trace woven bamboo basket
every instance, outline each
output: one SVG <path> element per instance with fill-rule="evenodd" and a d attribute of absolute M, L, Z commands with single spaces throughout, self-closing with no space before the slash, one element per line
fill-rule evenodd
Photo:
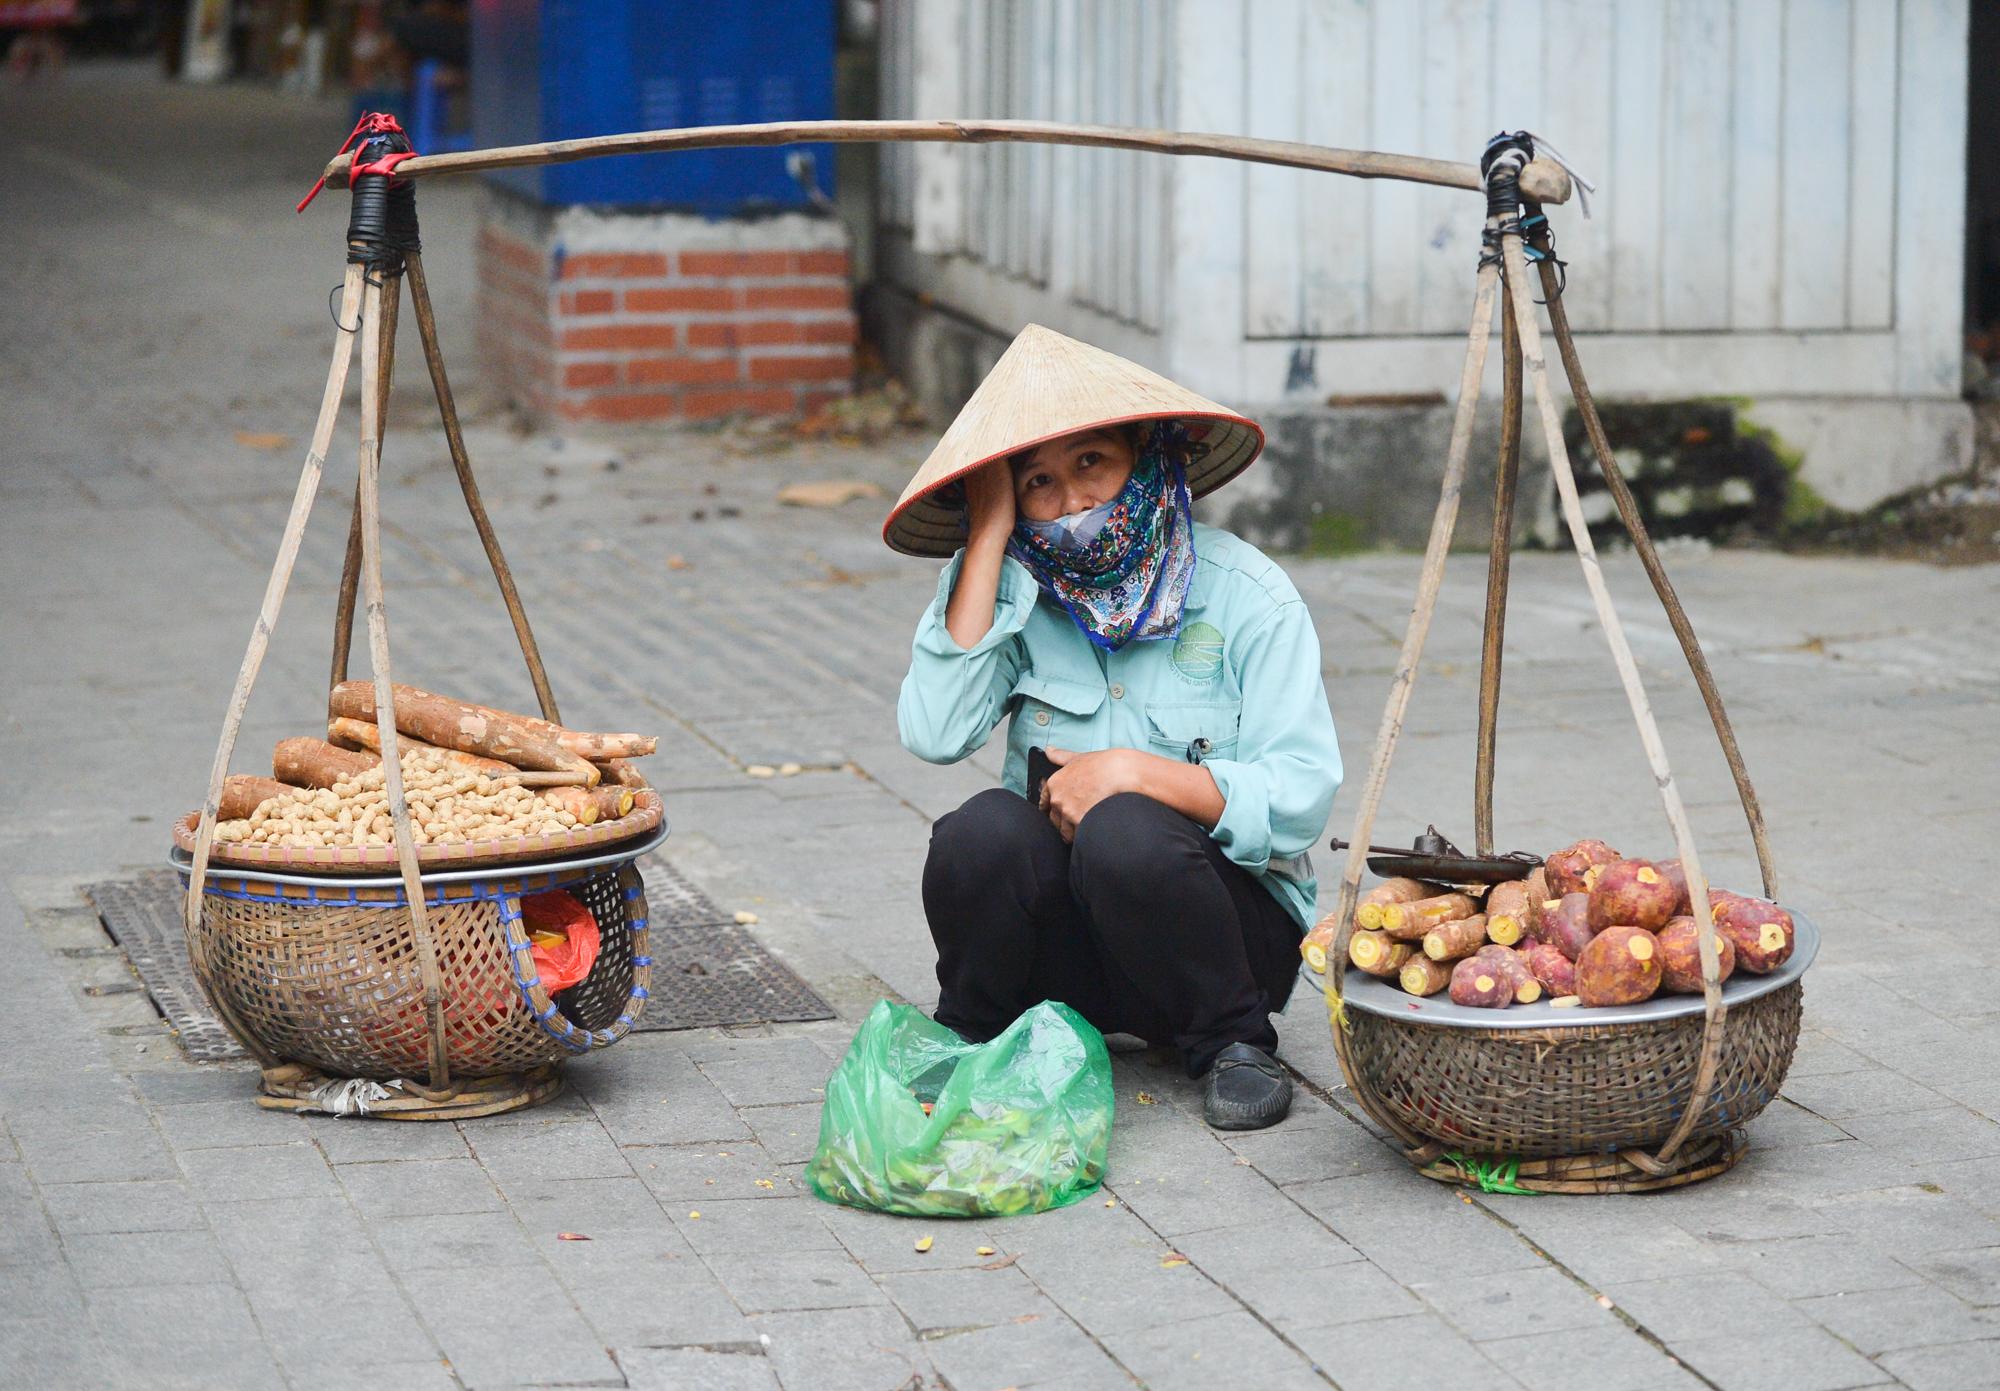
<path fill-rule="evenodd" d="M 1692 1182 L 1727 1170 L 1743 1152 L 1743 1126 L 1778 1095 L 1801 1027 L 1798 978 L 1724 991 L 1708 880 L 1638 665 L 1605 581 L 1581 500 L 1560 407 L 1550 381 L 1539 320 L 1545 312 L 1597 469 L 1689 664 L 1746 814 L 1767 899 L 1779 894 L 1760 805 L 1711 672 L 1618 465 L 1582 372 L 1562 298 L 1564 283 L 1543 209 L 1518 183 L 1536 142 L 1524 131 L 1490 141 L 1480 167 L 1488 197 L 1466 350 L 1441 489 L 1414 601 L 1350 834 L 1324 985 L 1337 1055 L 1356 1100 L 1427 1177 L 1506 1191 L 1581 1192 L 1638 1191 Z M 1455 527 L 1495 317 L 1502 323 L 1500 451 L 1483 629 L 1473 813 L 1477 856 L 1494 854 L 1493 784 L 1513 523 L 1529 382 L 1564 520 L 1638 733 L 1689 889 L 1688 911 L 1697 924 L 1702 993 L 1649 1012 L 1568 1022 L 1413 1016 L 1426 1008 L 1402 995 L 1361 1008 L 1344 996 L 1355 909 L 1375 819 L 1421 661 Z"/>
<path fill-rule="evenodd" d="M 445 1051 L 453 1079 L 474 1079 L 529 1072 L 613 1044 L 631 1029 L 646 1005 L 650 975 L 648 912 L 642 876 L 629 860 L 571 870 L 426 884 L 424 906 L 441 976 Z M 432 1046 L 412 915 L 401 885 L 360 887 L 287 883 L 274 876 L 210 876 L 205 883 L 199 928 L 203 986 L 254 1052 L 310 1067 L 335 1077 L 385 1080 L 422 1077 L 431 1069 Z M 584 980 L 552 997 L 537 976 L 520 909 L 523 896 L 555 889 L 572 893 L 594 914 L 600 931 L 600 956 Z"/>

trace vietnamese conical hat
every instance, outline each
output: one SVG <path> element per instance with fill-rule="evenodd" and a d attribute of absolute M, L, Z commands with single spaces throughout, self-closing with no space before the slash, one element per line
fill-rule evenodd
<path fill-rule="evenodd" d="M 1133 362 L 1032 323 L 1018 335 L 968 401 L 904 491 L 884 525 L 884 540 L 895 550 L 915 556 L 949 557 L 966 541 L 967 523 L 961 493 L 950 485 L 979 468 L 1018 451 L 1078 431 L 1139 421 L 1173 419 L 1187 422 L 1200 447 L 1187 466 L 1187 483 L 1195 498 L 1215 490 L 1246 468 L 1263 448 L 1263 430 L 1252 421 Z"/>

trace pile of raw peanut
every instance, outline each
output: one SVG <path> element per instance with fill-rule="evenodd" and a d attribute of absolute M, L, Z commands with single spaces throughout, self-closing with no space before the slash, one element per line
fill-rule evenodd
<path fill-rule="evenodd" d="M 414 839 L 418 845 L 506 839 L 564 832 L 578 824 L 578 818 L 510 779 L 489 777 L 455 766 L 435 752 L 410 751 L 400 761 Z M 330 789 L 301 788 L 260 802 L 247 819 L 219 821 L 216 834 L 219 841 L 300 849 L 383 846 L 393 843 L 384 772 L 379 766 L 335 783 Z"/>

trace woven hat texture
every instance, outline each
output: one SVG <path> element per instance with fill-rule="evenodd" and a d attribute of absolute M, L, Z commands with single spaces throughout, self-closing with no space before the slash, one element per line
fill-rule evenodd
<path fill-rule="evenodd" d="M 903 492 L 884 526 L 884 540 L 895 550 L 915 556 L 949 557 L 965 542 L 967 523 L 961 491 L 952 485 L 972 471 L 1025 448 L 1083 430 L 1138 421 L 1172 419 L 1185 421 L 1204 449 L 1188 468 L 1188 487 L 1195 498 L 1214 491 L 1249 466 L 1264 445 L 1263 431 L 1252 421 L 1131 361 L 1032 323 L 1018 335 L 957 416 Z"/>

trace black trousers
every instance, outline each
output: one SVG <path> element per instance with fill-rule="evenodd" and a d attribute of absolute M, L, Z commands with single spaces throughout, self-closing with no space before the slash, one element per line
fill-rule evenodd
<path fill-rule="evenodd" d="M 1012 791 L 991 788 L 935 823 L 923 883 L 924 908 L 939 955 L 937 1019 L 973 1042 L 994 1038 L 1024 1010 L 1047 998 L 1068 1004 L 1104 1032 L 1123 1032 L 1180 1049 L 1191 1077 L 1203 1074 L 1223 1046 L 1242 1041 L 1271 1052 L 1278 1042 L 1270 1014 L 1282 1008 L 1296 979 L 1300 936 L 1295 920 L 1251 873 L 1229 860 L 1202 827 L 1156 800 L 1130 793 L 1110 797 L 1088 812 L 1067 845 L 1045 814 Z"/>

